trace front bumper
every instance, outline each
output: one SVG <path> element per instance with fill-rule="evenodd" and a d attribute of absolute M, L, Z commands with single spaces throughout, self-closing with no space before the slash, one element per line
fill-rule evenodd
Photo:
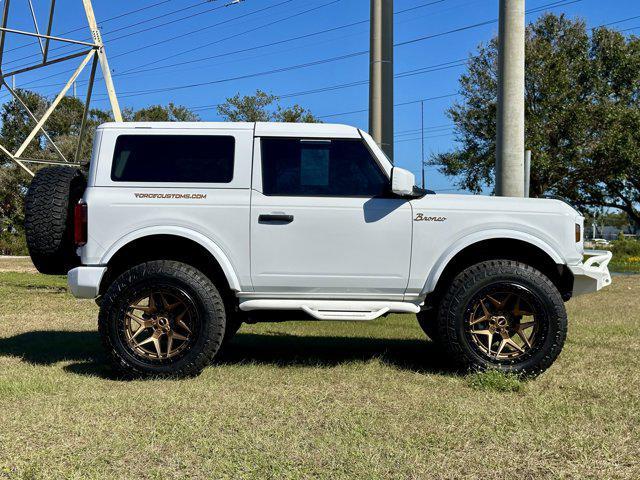
<path fill-rule="evenodd" d="M 80 266 L 68 272 L 68 284 L 72 293 L 76 298 L 93 299 L 97 297 L 99 293 L 100 286 L 103 276 L 107 269 L 107 267 L 96 267 Z"/>
<path fill-rule="evenodd" d="M 583 263 L 568 267 L 574 276 L 573 296 L 594 292 L 599 290 L 611 284 L 612 280 L 608 269 L 608 265 L 612 257 L 612 252 L 604 250 L 587 250 L 583 253 L 588 258 Z"/>

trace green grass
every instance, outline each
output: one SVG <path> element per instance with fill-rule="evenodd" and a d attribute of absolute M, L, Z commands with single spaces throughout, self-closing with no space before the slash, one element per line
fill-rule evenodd
<path fill-rule="evenodd" d="M 411 315 L 397 315 L 369 323 L 284 323 L 243 326 L 222 361 L 206 369 L 197 379 L 121 381 L 113 377 L 105 362 L 96 331 L 97 306 L 91 301 L 76 301 L 65 290 L 63 277 L 43 277 L 21 267 L 19 273 L 0 263 L 0 478 L 241 478 L 245 479 L 354 478 L 640 478 L 640 306 L 640 277 L 615 277 L 613 286 L 597 294 L 574 299 L 569 303 L 570 331 L 565 350 L 555 365 L 538 379 L 527 381 L 493 372 L 463 375 L 452 369 L 422 333 Z"/>
<path fill-rule="evenodd" d="M 495 370 L 489 370 L 491 371 L 480 372 L 469 374 L 467 377 L 469 385 L 473 388 L 479 390 L 502 392 L 519 392 L 523 389 L 524 385 L 523 381 L 516 375 L 503 373 Z"/>
<path fill-rule="evenodd" d="M 640 273 L 640 262 L 634 260 L 638 257 L 630 257 L 635 259 L 630 262 L 629 257 L 625 258 L 615 257 L 615 255 L 609 265 L 609 269 L 613 272 L 624 273 Z"/>

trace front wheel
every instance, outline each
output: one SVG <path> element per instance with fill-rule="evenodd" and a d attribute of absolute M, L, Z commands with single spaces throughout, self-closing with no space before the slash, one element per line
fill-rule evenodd
<path fill-rule="evenodd" d="M 196 375 L 212 361 L 220 348 L 225 333 L 226 319 L 224 303 L 217 289 L 205 275 L 191 266 L 176 261 L 152 261 L 134 267 L 117 278 L 108 290 L 101 305 L 99 320 L 99 331 L 106 349 L 117 370 L 128 376 L 143 376 L 180 377 Z"/>
<path fill-rule="evenodd" d="M 492 260 L 473 265 L 460 273 L 453 281 L 441 302 L 438 315 L 438 327 L 443 344 L 453 358 L 466 367 L 474 369 L 493 369 L 521 374 L 536 375 L 549 368 L 561 352 L 566 337 L 567 325 L 567 315 L 561 295 L 553 283 L 541 272 L 523 263 L 507 260 Z"/>

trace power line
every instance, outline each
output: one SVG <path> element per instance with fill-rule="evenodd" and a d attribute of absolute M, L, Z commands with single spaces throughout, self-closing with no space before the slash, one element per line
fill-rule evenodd
<path fill-rule="evenodd" d="M 635 15 L 637 16 L 634 16 L 619 20 L 610 22 L 608 23 L 602 24 L 593 28 L 599 28 L 608 26 L 616 24 L 621 23 L 632 20 L 640 18 L 640 15 Z"/>
<path fill-rule="evenodd" d="M 289 67 L 285 67 L 257 73 L 238 76 L 228 79 L 171 87 L 166 87 L 149 90 L 134 91 L 121 93 L 120 96 L 125 97 L 135 95 L 141 95 L 153 93 L 159 93 L 215 84 L 224 81 L 230 81 L 244 79 L 264 75 L 284 72 L 335 61 L 368 54 L 368 50 L 358 51 L 349 54 L 330 58 Z M 394 44 L 394 47 L 401 46 L 442 36 L 497 22 L 497 19 L 494 19 L 446 31 L 401 42 Z M 546 8 L 553 8 L 582 1 L 584 0 L 560 0 L 538 7 L 527 12 L 531 13 L 542 10 Z M 286 0 L 286 1 L 266 8 L 271 8 L 293 0 Z M 114 56 L 116 57 L 131 53 L 131 51 Z M 165 40 L 162 42 L 171 41 L 175 38 Z M 412 74 L 407 71 L 407 76 Z"/>
<path fill-rule="evenodd" d="M 449 137 L 453 135 L 454 133 L 455 132 L 450 132 L 448 133 L 435 135 L 427 136 L 424 137 L 426 139 L 435 138 Z M 401 143 L 414 141 L 418 141 L 422 140 L 423 137 L 415 137 L 417 138 L 394 140 L 395 143 Z"/>
<path fill-rule="evenodd" d="M 211 2 L 208 0 L 204 0 L 191 5 L 162 14 L 143 21 L 130 24 L 104 33 L 105 37 L 121 31 L 131 28 L 179 13 L 182 13 L 189 10 Z M 120 40 L 139 33 L 143 33 L 153 29 L 160 28 L 164 26 L 172 24 L 204 14 L 220 9 L 225 8 L 225 4 L 215 7 L 178 19 L 173 20 L 138 31 L 123 35 L 110 41 Z"/>
<path fill-rule="evenodd" d="M 446 98 L 453 97 L 459 95 L 459 93 L 454 93 L 432 97 L 415 100 L 399 103 L 394 104 L 395 107 L 402 106 L 419 103 L 423 101 L 429 101 Z M 368 112 L 368 109 L 359 109 L 361 110 L 356 110 L 325 115 L 320 116 L 317 118 L 327 118 L 365 112 Z"/>
<path fill-rule="evenodd" d="M 349 54 L 339 56 L 306 63 L 295 66 L 285 67 L 278 69 L 274 69 L 261 74 L 279 73 L 296 69 L 317 65 L 368 54 L 368 49 L 363 51 L 353 52 Z M 478 23 L 446 31 L 401 42 L 395 43 L 393 47 L 396 47 L 418 42 L 454 33 L 488 24 L 497 22 L 497 18 L 492 20 Z M 159 88 L 152 90 L 142 90 L 138 91 L 124 92 L 124 96 L 154 93 L 159 93 L 215 84 L 221 82 L 217 80 L 216 81 L 195 83 L 180 86 Z M 574 0 L 566 1 L 562 2 L 555 2 L 539 7 L 528 12 L 532 13 L 551 6 L 556 7 L 583 1 L 584 0 Z M 230 80 L 238 80 L 258 76 L 258 74 L 248 74 L 234 77 Z"/>
<path fill-rule="evenodd" d="M 342 0 L 334 0 L 329 2 L 288 16 L 244 31 L 236 33 L 227 37 L 179 52 L 168 56 L 125 71 L 119 74 L 123 75 L 132 73 L 136 73 L 141 70 L 144 71 L 151 71 L 170 67 L 170 66 L 158 67 L 147 69 L 143 68 L 150 65 L 154 65 L 158 62 L 164 61 L 193 51 L 199 49 L 205 48 L 221 42 L 277 24 L 320 9 L 340 2 Z M 197 60 L 201 61 L 244 52 L 259 48 L 264 48 L 264 46 L 260 46 L 228 53 L 223 55 L 216 55 Z M 171 66 L 180 66 L 191 63 L 197 62 L 193 60 L 191 61 L 178 63 Z M 284 41 L 268 43 L 266 47 L 286 42 Z M 314 35 L 305 35 L 294 38 L 296 39 L 307 38 Z M 337 30 L 337 28 L 330 30 Z"/>
<path fill-rule="evenodd" d="M 111 21 L 143 11 L 152 8 L 154 8 L 163 4 L 170 2 L 172 0 L 162 0 L 162 1 L 143 7 L 110 17 L 100 21 L 99 24 L 102 25 Z M 74 33 L 81 30 L 86 30 L 86 25 L 79 27 L 61 33 L 59 36 L 65 36 L 69 34 Z M 30 43 L 5 50 L 8 52 L 19 50 L 33 45 Z M 209 0 L 205 0 L 199 3 L 205 3 Z M 29 58 L 28 56 L 23 58 Z"/>
<path fill-rule="evenodd" d="M 114 76 L 122 76 L 143 73 L 170 68 L 177 67 L 238 54 L 278 45 L 327 33 L 363 24 L 369 22 L 369 20 L 364 20 L 351 23 L 285 39 L 260 45 L 191 60 L 162 66 L 158 66 L 150 68 L 144 68 L 175 57 L 217 44 L 230 39 L 268 27 L 330 5 L 337 2 L 333 1 L 326 4 L 303 11 L 238 33 L 182 51 L 146 64 L 140 65 L 128 70 L 114 74 Z M 395 12 L 396 16 L 397 15 L 443 2 L 447 0 L 437 0 Z M 67 72 L 65 71 L 44 78 L 39 80 L 51 78 Z M 46 85 L 38 85 L 39 87 L 56 86 L 59 84 L 50 84 Z M 122 56 L 131 52 L 124 52 L 110 58 Z"/>
<path fill-rule="evenodd" d="M 154 17 L 147 19 L 107 32 L 102 33 L 103 38 L 109 35 L 124 29 L 131 28 L 143 24 L 151 22 L 155 20 L 204 5 L 211 3 L 207 0 L 202 0 L 195 3 L 173 11 Z M 153 27 L 151 28 L 158 28 L 163 26 L 192 18 L 199 15 L 223 8 L 224 8 L 224 5 L 216 7 L 213 7 L 207 10 L 178 19 L 173 20 Z M 39 56 L 39 54 L 33 54 L 5 63 L 8 64 L 12 64 L 20 61 Z M 73 46 L 68 44 L 52 48 L 51 51 L 56 51 L 67 50 Z M 133 11 L 136 13 L 140 11 L 149 9 L 166 2 L 159 2 L 161 3 Z M 112 42 L 133 35 L 129 34 L 109 40 Z M 134 33 L 141 33 L 147 31 L 149 29 L 145 29 Z M 91 37 L 86 37 L 85 40 L 91 40 Z M 70 32 L 69 33 L 79 30 L 79 28 Z"/>
<path fill-rule="evenodd" d="M 499 22 L 497 18 L 496 19 L 488 20 L 481 22 L 461 27 L 441 33 L 428 35 L 405 41 L 396 44 L 393 46 L 399 46 L 406 45 L 430 39 L 449 34 L 455 33 Z M 560 0 L 526 11 L 526 15 L 539 12 L 549 8 L 554 8 L 568 5 L 584 1 L 582 0 Z"/>
<path fill-rule="evenodd" d="M 152 43 L 112 56 L 111 58 L 115 58 L 137 52 L 141 50 L 153 47 L 177 40 L 197 33 L 247 17 L 284 5 L 290 3 L 295 0 L 285 0 L 278 3 L 241 15 L 210 25 L 205 26 L 197 29 Z M 334 0 L 329 3 L 336 3 L 342 0 Z M 153 29 L 150 26 L 146 31 Z"/>
<path fill-rule="evenodd" d="M 157 25 L 149 27 L 108 40 L 112 42 L 158 28 L 191 19 L 197 16 L 215 11 L 223 8 L 227 5 L 220 5 L 200 12 L 194 13 Z M 168 16 L 210 3 L 209 1 L 204 0 L 180 9 L 169 12 L 147 20 L 116 29 L 112 31 L 103 33 L 103 37 L 107 37 L 116 32 Z M 203 27 L 200 29 L 192 31 L 149 45 L 137 48 L 126 53 L 133 53 L 145 48 L 177 39 L 210 28 L 226 23 L 242 16 L 240 16 L 209 26 Z M 245 15 L 246 16 L 286 3 L 288 3 L 295 0 L 287 0 L 278 4 L 255 11 Z M 39 55 L 34 54 L 6 63 L 10 64 Z M 69 48 L 68 44 L 51 49 L 57 51 Z M 122 54 L 110 56 L 110 58 L 114 58 L 124 55 Z"/>
<path fill-rule="evenodd" d="M 123 92 L 118 96 L 124 98 L 132 96 L 145 95 L 153 93 L 159 93 L 182 90 L 228 82 L 272 74 L 281 73 L 303 68 L 329 63 L 362 55 L 361 51 L 338 56 L 319 60 L 311 62 L 273 69 L 266 71 L 252 73 L 221 79 L 169 87 L 163 87 L 154 89 Z"/>
<path fill-rule="evenodd" d="M 445 126 L 439 127 L 427 127 L 423 130 L 430 132 L 430 133 L 441 132 L 453 129 L 454 127 L 453 123 Z M 421 128 L 416 130 L 409 131 L 403 132 L 397 132 L 393 135 L 396 137 L 407 137 L 421 133 Z M 416 137 L 416 139 L 420 139 L 420 137 Z M 409 140 L 409 137 L 404 139 Z"/>
<path fill-rule="evenodd" d="M 171 41 L 208 29 L 218 26 L 268 10 L 291 2 L 295 0 L 284 0 L 284 1 L 238 16 L 192 31 L 166 39 L 156 43 L 137 48 L 114 55 L 109 56 L 112 59 L 140 51 L 140 50 L 148 48 L 151 46 L 162 44 Z M 42 78 L 36 81 L 26 83 L 25 86 L 30 85 L 40 80 L 44 80 L 68 73 L 74 70 L 66 70 Z M 57 86 L 62 84 L 60 82 L 55 84 L 45 85 L 47 86 Z M 208 12 L 221 8 L 227 5 L 206 11 Z M 145 32 L 157 27 L 148 27 Z M 179 20 L 190 18 L 196 15 L 192 15 Z M 329 3 L 335 3 L 341 0 L 335 0 Z M 34 85 L 37 87 L 41 87 L 44 85 Z M 173 21 L 167 23 L 173 23 L 178 20 Z M 116 74 L 113 76 L 120 75 L 122 74 Z"/>
<path fill-rule="evenodd" d="M 352 87 L 366 85 L 370 82 L 367 80 L 362 80 L 360 81 L 356 81 L 328 86 L 315 89 L 290 93 L 279 95 L 276 96 L 281 99 L 320 93 Z M 395 75 L 395 78 L 402 78 L 406 77 L 408 72 L 412 75 L 419 73 L 425 74 L 426 73 L 443 70 L 439 66 L 445 64 L 437 64 L 437 65 L 411 70 L 407 72 L 401 72 Z M 219 104 L 212 104 L 214 105 L 209 105 L 194 107 L 191 109 L 194 111 L 216 108 Z M 457 64 L 446 67 L 448 68 L 457 67 Z M 227 81 L 232 81 L 228 79 L 224 79 Z"/>
<path fill-rule="evenodd" d="M 161 69 L 184 65 L 217 58 L 224 56 L 237 54 L 290 42 L 315 36 L 363 24 L 367 24 L 370 21 L 367 19 L 302 35 L 297 36 L 261 45 L 225 53 L 182 62 L 148 69 L 148 71 Z M 186 53 L 190 53 L 195 50 L 205 48 L 242 35 L 253 32 L 259 29 L 272 26 L 281 22 L 329 5 L 336 2 L 331 2 L 328 4 L 323 5 L 308 10 L 249 29 L 224 38 L 182 51 L 153 61 L 121 73 L 123 75 L 130 73 L 138 73 L 139 70 L 149 65 L 153 65 L 182 55 Z M 395 12 L 394 15 L 398 15 L 421 8 L 444 2 L 446 0 L 437 0 Z"/>

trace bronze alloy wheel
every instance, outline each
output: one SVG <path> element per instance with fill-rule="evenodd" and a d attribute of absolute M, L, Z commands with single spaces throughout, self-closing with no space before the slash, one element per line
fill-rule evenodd
<path fill-rule="evenodd" d="M 542 338 L 540 328 L 539 315 L 536 311 L 536 304 L 535 297 L 527 290 L 520 287 L 503 285 L 480 293 L 471 301 L 467 310 L 466 331 L 476 351 L 485 357 L 493 361 L 517 361 L 529 354 L 535 349 Z"/>
<path fill-rule="evenodd" d="M 129 305 L 126 310 L 124 322 L 124 339 L 131 350 L 139 357 L 146 361 L 157 362 L 176 358 L 184 354 L 194 341 L 198 323 L 198 316 L 193 302 L 186 293 L 173 287 L 165 287 L 149 292 Z"/>

